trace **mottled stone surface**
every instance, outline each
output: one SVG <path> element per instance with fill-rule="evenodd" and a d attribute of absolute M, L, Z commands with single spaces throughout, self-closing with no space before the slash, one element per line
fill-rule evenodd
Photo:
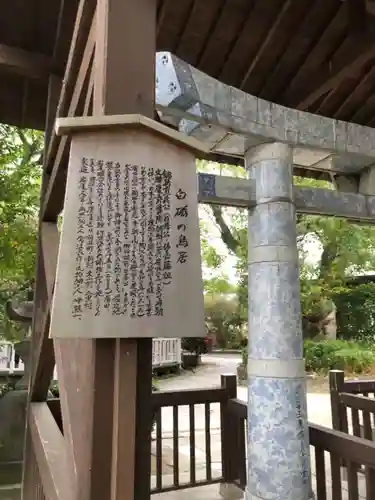
<path fill-rule="evenodd" d="M 288 145 L 276 143 L 256 147 L 247 151 L 246 163 L 255 191 L 255 207 L 249 210 L 249 326 L 248 359 L 250 376 L 248 383 L 248 499 L 259 498 L 270 500 L 308 500 L 311 491 L 310 482 L 306 391 L 302 358 L 302 338 L 298 258 L 296 240 L 295 208 L 293 202 L 292 171 L 292 150 Z"/>
<path fill-rule="evenodd" d="M 296 211 L 300 213 L 309 214 L 315 214 L 344 217 L 350 220 L 368 222 L 369 224 L 374 223 L 375 217 L 375 196 L 342 191 L 338 191 L 326 189 L 309 188 L 293 186 L 293 198 Z M 256 198 L 255 191 L 255 182 L 252 180 L 201 173 L 198 176 L 198 182 L 199 190 L 198 197 L 200 202 L 222 204 L 228 206 L 247 207 L 251 207 L 255 205 Z"/>
<path fill-rule="evenodd" d="M 249 356 L 258 359 L 282 359 L 287 360 L 292 357 L 297 358 L 302 357 L 300 301 L 299 276 L 298 268 L 295 262 L 281 262 L 275 263 L 271 262 L 255 263 L 249 263 Z"/>
<path fill-rule="evenodd" d="M 248 438 L 249 442 L 248 455 L 249 466 L 248 473 L 248 492 L 263 499 L 288 500 L 307 500 L 309 491 L 309 448 L 307 438 L 307 415 L 305 395 L 305 379 L 275 379 L 260 377 L 249 377 L 249 398 L 248 411 L 249 431 Z"/>
<path fill-rule="evenodd" d="M 169 116 L 173 116 L 173 121 L 182 132 L 199 138 L 210 144 L 211 150 L 240 155 L 245 153 L 245 141 L 240 139 L 251 138 L 254 144 L 272 140 L 286 142 L 299 149 L 298 162 L 308 167 L 346 173 L 355 172 L 373 163 L 375 155 L 375 129 L 320 116 L 290 108 L 266 101 L 229 86 L 205 74 L 167 52 L 159 52 L 156 57 L 156 102 L 163 115 L 163 120 L 170 121 Z M 312 156 L 323 152 L 322 158 L 333 155 L 318 168 Z M 230 145 L 226 143 L 226 133 L 230 140 Z"/>

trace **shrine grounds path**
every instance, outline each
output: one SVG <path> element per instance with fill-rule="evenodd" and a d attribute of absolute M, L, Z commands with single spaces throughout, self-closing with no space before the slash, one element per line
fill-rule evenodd
<path fill-rule="evenodd" d="M 218 353 L 213 353 L 202 357 L 202 365 L 194 372 L 184 372 L 180 375 L 172 378 L 161 380 L 157 383 L 161 390 L 172 390 L 193 389 L 214 387 L 220 385 L 220 374 L 235 374 L 241 359 L 240 355 L 236 354 Z M 309 378 L 307 383 L 308 389 L 307 404 L 308 402 L 308 417 L 310 422 L 328 427 L 332 427 L 331 419 L 330 400 L 328 390 L 328 382 L 326 378 L 321 378 L 313 379 Z M 246 386 L 238 386 L 238 398 L 247 401 L 247 390 Z M 202 420 L 202 429 L 204 424 Z"/>

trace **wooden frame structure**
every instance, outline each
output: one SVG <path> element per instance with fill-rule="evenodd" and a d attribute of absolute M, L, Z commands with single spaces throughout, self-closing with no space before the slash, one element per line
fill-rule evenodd
<path fill-rule="evenodd" d="M 52 340 L 48 338 L 51 301 L 53 293 L 59 240 L 57 220 L 63 204 L 69 148 L 69 139 L 58 137 L 54 131 L 55 111 L 57 103 L 57 117 L 137 113 L 150 117 L 154 117 L 154 78 L 156 27 L 156 2 L 145 0 L 138 1 L 82 0 L 79 4 L 64 80 L 61 86 L 53 75 L 49 80 L 49 88 L 43 182 L 42 187 L 38 249 L 37 284 L 33 325 L 32 356 L 23 483 L 23 498 L 29 500 L 45 498 L 59 500 L 145 499 L 149 498 L 151 405 L 152 340 Z M 55 362 L 58 370 L 64 437 L 53 416 L 46 400 Z M 140 362 L 143 368 L 141 377 L 136 377 Z"/>
<path fill-rule="evenodd" d="M 48 337 L 59 241 L 57 219 L 63 207 L 69 150 L 69 139 L 55 135 L 54 127 L 55 117 L 94 116 L 122 114 L 138 114 L 155 118 L 155 59 L 157 31 L 157 18 L 162 19 L 164 8 L 158 11 L 158 2 L 151 0 L 80 0 L 64 78 L 61 84 L 58 68 L 49 73 L 46 136 L 37 257 L 37 283 L 33 324 L 32 353 L 23 484 L 23 500 L 147 500 L 150 496 L 150 437 L 152 414 L 151 389 L 152 339 L 80 340 L 52 340 Z M 300 109 L 305 109 L 327 92 L 352 69 L 373 59 L 373 45 L 364 52 L 357 44 L 347 66 L 336 65 L 328 80 L 317 86 L 315 81 L 312 89 L 293 104 Z M 60 409 L 47 404 L 48 390 L 56 362 L 60 388 Z M 248 207 L 252 201 L 250 186 L 246 183 L 247 196 L 232 195 L 222 186 L 222 203 Z M 373 217 L 365 196 L 355 193 L 356 199 L 363 203 L 363 213 L 352 215 L 353 219 L 367 220 Z M 219 181 L 213 195 L 203 181 L 200 199 L 220 198 Z M 286 1 L 273 25 L 275 30 L 291 8 L 292 1 Z M 242 79 L 240 87 L 245 86 L 258 61 L 256 56 Z M 341 205 L 341 215 L 346 216 L 347 199 L 336 196 Z M 324 213 L 337 214 L 337 207 L 327 202 Z M 34 61 L 33 67 L 43 71 L 46 62 Z M 300 207 L 309 206 L 300 191 Z M 270 37 L 266 37 L 258 53 L 266 48 Z M 319 204 L 316 200 L 309 207 L 312 214 Z"/>

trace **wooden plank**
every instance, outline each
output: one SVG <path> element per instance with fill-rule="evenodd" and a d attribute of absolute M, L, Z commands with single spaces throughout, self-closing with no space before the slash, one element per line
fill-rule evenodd
<path fill-rule="evenodd" d="M 44 494 L 38 467 L 37 460 L 32 444 L 29 429 L 27 432 L 27 453 L 24 460 L 23 473 L 22 482 L 23 494 L 22 498 L 26 500 L 47 500 Z M 26 495 L 24 492 L 27 492 L 27 497 Z"/>
<path fill-rule="evenodd" d="M 44 401 L 47 397 L 48 391 L 52 377 L 55 364 L 53 350 L 52 342 L 48 337 L 48 333 L 50 317 L 49 312 L 50 304 L 47 297 L 43 259 L 43 255 L 40 242 L 38 254 L 37 287 L 35 298 L 34 314 L 32 332 L 33 330 L 32 343 L 32 354 L 29 393 L 29 401 Z"/>
<path fill-rule="evenodd" d="M 209 154 L 209 147 L 204 143 L 192 137 L 175 130 L 161 123 L 140 114 L 117 114 L 115 115 L 90 116 L 61 118 L 56 121 L 56 130 L 57 134 L 66 135 L 86 131 L 87 133 L 95 131 L 115 130 L 116 129 L 122 130 L 135 128 L 144 129 L 153 134 L 161 136 L 167 139 L 171 142 L 190 150 L 197 155 L 200 156 Z"/>
<path fill-rule="evenodd" d="M 97 41 L 95 53 L 94 100 L 93 115 L 140 114 L 153 119 L 155 108 L 155 65 L 157 2 L 148 0 L 98 0 L 97 15 Z M 113 457 L 121 457 L 123 466 L 121 473 L 115 463 L 113 467 L 111 500 L 150 500 L 151 450 L 151 423 L 152 419 L 151 404 L 152 380 L 152 339 L 138 339 L 136 351 L 132 339 L 113 340 L 116 361 L 115 365 L 116 383 L 113 395 L 114 409 L 108 406 L 106 423 L 113 425 L 113 436 L 112 449 L 107 445 L 102 451 L 107 455 L 113 450 Z M 127 368 L 123 364 L 129 364 L 133 367 L 126 378 L 118 376 Z M 126 434 L 118 432 L 124 418 L 127 423 Z M 112 373 L 113 367 L 107 365 L 108 374 Z M 137 40 L 137 51 L 134 50 L 134 40 Z M 96 399 L 100 405 L 99 396 L 95 393 Z M 97 340 L 96 345 L 97 352 L 100 347 Z M 132 356 L 123 356 L 127 352 Z M 128 399 L 126 406 L 124 397 Z"/>
<path fill-rule="evenodd" d="M 57 266 L 57 261 L 59 246 L 59 232 L 56 223 L 41 222 L 40 233 L 43 255 L 45 279 L 46 279 L 47 295 L 49 301 L 53 300 L 52 299 L 53 290 Z"/>
<path fill-rule="evenodd" d="M 152 399 L 152 406 L 154 411 L 162 407 L 188 405 L 193 405 L 209 403 L 219 403 L 228 399 L 228 395 L 226 389 L 219 387 L 215 388 L 190 390 L 183 389 L 179 391 L 159 391 L 153 394 Z"/>
<path fill-rule="evenodd" d="M 93 100 L 94 82 L 95 70 L 94 65 L 94 61 L 92 61 L 90 72 L 90 74 L 87 91 L 84 104 L 83 112 L 83 116 L 91 116 L 93 111 Z"/>
<path fill-rule="evenodd" d="M 72 500 L 74 497 L 74 484 L 65 449 L 64 438 L 47 404 L 48 403 L 32 403 L 30 409 L 29 424 L 31 437 L 42 483 L 45 495 L 50 500 Z"/>
<path fill-rule="evenodd" d="M 46 116 L 45 137 L 44 142 L 46 151 L 50 142 L 51 138 L 54 133 L 54 124 L 57 107 L 58 105 L 62 82 L 62 79 L 53 75 L 49 77 L 48 90 L 47 112 Z M 45 156 L 44 161 L 45 165 L 46 158 Z"/>
<path fill-rule="evenodd" d="M 94 353 L 92 349 L 92 342 L 79 340 L 75 341 L 55 340 L 54 345 L 57 371 L 59 382 L 59 389 L 66 450 L 75 476 L 77 493 L 73 500 L 88 500 L 90 492 L 91 441 L 93 421 L 91 412 L 93 395 L 92 389 L 94 376 L 93 365 Z"/>
<path fill-rule="evenodd" d="M 266 51 L 270 49 L 270 44 L 272 44 L 274 35 L 281 25 L 285 15 L 288 14 L 293 0 L 286 0 L 283 4 L 275 19 L 267 33 L 250 65 L 246 72 L 241 80 L 239 87 L 241 89 L 245 88 L 247 83 L 260 59 L 261 59 Z"/>
<path fill-rule="evenodd" d="M 346 380 L 343 386 L 343 390 L 340 392 L 345 392 L 353 394 L 360 394 L 364 395 L 365 393 L 374 392 L 375 392 L 375 380 L 371 379 L 373 380 Z"/>
<path fill-rule="evenodd" d="M 62 116 L 66 116 L 72 97 L 76 83 L 77 74 L 81 64 L 81 59 L 92 23 L 96 6 L 96 0 L 80 0 L 78 7 L 69 54 L 65 69 L 65 73 L 60 96 L 59 102 L 56 113 L 56 117 Z M 59 141 L 55 135 L 53 135 L 47 150 L 47 165 L 50 165 L 56 153 Z"/>
<path fill-rule="evenodd" d="M 330 22 L 327 21 L 324 26 L 324 29 L 319 38 L 301 64 L 298 65 L 298 69 L 295 74 L 290 80 L 288 86 L 285 90 L 283 97 L 283 102 L 286 106 L 296 101 L 296 94 L 302 90 L 309 86 L 310 75 L 317 70 L 323 68 L 328 75 L 330 68 L 326 63 L 327 59 L 327 47 L 336 46 L 340 41 L 340 34 L 346 29 L 347 23 L 347 15 L 344 3 L 341 3 L 341 5 L 336 7 L 333 12 L 335 13 Z M 308 74 L 309 78 L 304 77 Z"/>
<path fill-rule="evenodd" d="M 310 443 L 311 446 L 317 446 L 344 459 L 355 463 L 367 465 L 374 469 L 375 465 L 375 443 L 366 439 L 355 437 L 342 432 L 330 429 L 310 423 L 309 425 Z"/>
<path fill-rule="evenodd" d="M 57 150 L 47 189 L 44 198 L 41 213 L 43 220 L 55 220 L 62 209 L 65 189 L 66 175 L 67 173 L 66 164 L 68 160 L 69 146 L 69 141 L 67 137 L 63 137 L 60 141 Z M 93 58 L 95 43 L 95 16 L 94 16 L 83 55 L 81 64 L 79 69 L 73 94 L 67 112 L 68 116 L 73 116 L 79 112 L 80 108 L 84 109 L 84 101 L 83 96 L 84 90 L 88 88 L 89 82 L 89 69 Z M 51 158 L 48 153 L 47 162 L 47 171 L 49 162 Z"/>
<path fill-rule="evenodd" d="M 356 395 L 347 393 L 340 393 L 340 399 L 341 403 L 347 407 L 368 412 L 375 413 L 375 399 L 373 398 L 365 397 L 360 395 Z"/>
<path fill-rule="evenodd" d="M 121 499 L 118 495 L 119 491 L 124 495 L 123 499 L 134 498 L 134 482 L 131 477 L 124 473 L 124 468 L 125 460 L 131 461 L 127 465 L 126 469 L 131 470 L 135 469 L 135 455 L 132 453 L 127 453 L 125 447 L 116 445 L 119 442 L 124 442 L 130 450 L 134 450 L 135 446 L 135 434 L 129 433 L 129 427 L 131 428 L 136 417 L 136 386 L 132 386 L 133 393 L 121 391 L 121 380 L 133 380 L 137 378 L 137 343 L 134 339 L 126 343 L 122 342 L 118 339 L 115 343 L 119 344 L 116 349 L 115 356 L 114 394 L 113 445 L 112 484 L 113 500 Z M 121 362 L 120 357 L 129 362 Z"/>
<path fill-rule="evenodd" d="M 293 90 L 294 96 L 291 102 L 287 101 L 287 105 L 293 103 L 291 107 L 297 107 L 297 109 L 306 110 L 323 95 L 333 89 L 337 88 L 347 77 L 351 77 L 361 70 L 362 67 L 375 56 L 374 40 L 375 36 L 375 24 L 373 20 L 366 17 L 367 22 L 363 22 L 366 12 L 362 1 L 355 1 L 355 8 L 352 3 L 346 2 L 338 12 L 338 17 L 342 11 L 349 22 L 349 31 L 346 27 L 346 31 L 347 36 L 335 54 L 329 61 L 319 68 L 318 73 L 319 77 L 317 81 L 315 71 L 314 76 L 314 85 L 311 82 L 312 73 L 305 77 L 300 89 L 297 88 Z M 290 88 L 288 92 L 291 96 L 292 92 Z M 362 29 L 357 29 L 360 24 Z"/>
<path fill-rule="evenodd" d="M 339 86 L 344 79 L 356 73 L 370 60 L 375 56 L 375 47 L 373 43 L 369 44 L 361 43 L 348 37 L 341 50 L 340 55 L 333 59 L 329 72 L 322 71 L 319 76 L 319 83 L 315 83 L 311 89 L 306 92 L 303 88 L 305 95 L 301 100 L 298 96 L 296 102 L 296 108 L 302 110 L 306 110 L 324 94 L 334 88 Z M 297 90 L 297 96 L 302 95 Z"/>
<path fill-rule="evenodd" d="M 97 36 L 97 44 L 95 56 L 95 64 L 96 70 L 94 90 L 94 114 L 139 114 L 153 118 L 155 95 L 154 89 L 156 40 L 156 18 L 157 2 L 148 0 L 124 0 L 120 2 L 115 0 L 98 0 L 98 19 L 100 23 Z M 134 50 L 134 43 L 137 39 L 137 51 Z"/>
<path fill-rule="evenodd" d="M 62 68 L 57 66 L 53 59 L 42 54 L 33 53 L 17 48 L 8 46 L 4 44 L 0 44 L 0 68 L 5 69 L 10 72 L 16 73 L 22 76 L 39 79 L 47 79 L 52 74 L 62 76 L 63 72 Z"/>
<path fill-rule="evenodd" d="M 43 401 L 46 397 L 51 381 L 55 364 L 55 360 L 52 340 L 48 338 L 50 319 L 50 309 L 56 271 L 59 240 L 57 225 L 53 223 L 49 223 L 41 222 L 39 230 L 40 232 L 41 254 L 43 261 L 43 278 L 45 282 L 46 292 L 47 297 L 43 309 L 40 313 L 42 316 L 38 342 L 35 346 L 36 352 L 36 357 L 33 374 L 30 387 L 31 397 L 33 401 Z"/>
<path fill-rule="evenodd" d="M 54 367 L 54 357 L 51 342 L 46 334 L 49 321 L 49 312 L 48 293 L 46 283 L 41 234 L 39 234 L 37 250 L 36 290 L 35 294 L 32 330 L 30 369 L 30 379 L 28 401 L 26 411 L 26 425 L 24 451 L 24 474 L 22 486 L 22 497 L 32 500 L 44 499 L 44 495 L 35 491 L 35 487 L 38 483 L 39 477 L 29 429 L 30 401 L 42 401 L 46 399 Z M 48 93 L 46 124 L 46 132 L 45 145 L 48 139 L 52 127 L 52 119 L 56 105 L 59 88 L 55 78 L 50 78 Z M 49 178 L 44 168 L 40 198 L 42 202 Z M 47 159 L 44 158 L 44 166 Z"/>

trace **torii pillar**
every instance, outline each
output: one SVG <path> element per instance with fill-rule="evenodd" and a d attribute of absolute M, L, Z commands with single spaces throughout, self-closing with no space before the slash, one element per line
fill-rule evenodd
<path fill-rule="evenodd" d="M 299 271 L 296 235 L 295 209 L 292 197 L 292 149 L 289 145 L 280 143 L 269 143 L 249 149 L 245 157 L 249 176 L 255 182 L 256 206 L 249 213 L 249 337 L 248 350 L 248 485 L 247 500 L 307 500 L 312 498 L 309 465 L 309 449 L 304 361 L 300 303 Z"/>

